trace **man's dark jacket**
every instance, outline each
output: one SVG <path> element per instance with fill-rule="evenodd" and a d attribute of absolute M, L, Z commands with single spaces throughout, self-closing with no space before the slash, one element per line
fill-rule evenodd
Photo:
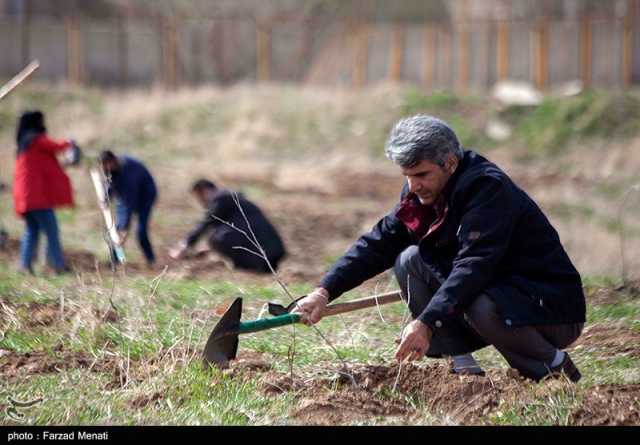
<path fill-rule="evenodd" d="M 264 260 L 251 253 L 236 247 L 257 251 L 256 247 L 251 244 L 245 235 L 221 221 L 222 220 L 252 236 L 244 218 L 249 221 L 252 230 L 259 243 L 273 267 L 277 268 L 279 262 L 286 254 L 283 242 L 276 229 L 257 206 L 240 194 L 236 194 L 238 202 L 234 201 L 234 195 L 231 191 L 218 188 L 208 201 L 204 218 L 189 234 L 186 240 L 188 246 L 193 246 L 206 231 L 213 229 L 209 242 L 211 246 L 232 259 L 236 267 L 268 272 L 269 270 Z"/>
<path fill-rule="evenodd" d="M 115 194 L 118 198 L 116 206 L 117 226 L 118 230 L 128 229 L 133 212 L 148 213 L 156 200 L 157 194 L 157 189 L 153 177 L 147 168 L 137 159 L 127 156 L 119 156 L 120 169 L 112 173 L 111 183 L 109 190 L 110 195 Z"/>
<path fill-rule="evenodd" d="M 535 202 L 495 165 L 473 151 L 465 151 L 463 159 L 443 190 L 443 194 L 449 209 L 445 222 L 435 231 L 419 240 L 396 215 L 400 204 L 378 222 L 368 234 L 362 235 L 321 280 L 320 286 L 328 290 L 331 301 L 366 280 L 393 266 L 398 255 L 410 245 L 419 244 L 419 251 L 428 268 L 445 278 L 426 308 L 418 318 L 434 330 L 458 318 L 479 294 L 486 293 L 494 300 L 499 314 L 507 326 L 545 325 L 585 322 L 585 302 L 580 276 L 561 244 L 557 233 Z M 406 183 L 401 195 L 401 201 L 409 194 Z"/>

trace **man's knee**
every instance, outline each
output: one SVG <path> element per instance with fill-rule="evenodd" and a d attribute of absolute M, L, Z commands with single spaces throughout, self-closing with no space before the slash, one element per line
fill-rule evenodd
<path fill-rule="evenodd" d="M 413 263 L 420 257 L 419 249 L 417 245 L 412 245 L 400 253 L 396 259 L 394 269 L 396 276 L 403 275 L 407 274 L 413 267 Z"/>
<path fill-rule="evenodd" d="M 465 311 L 464 316 L 468 323 L 481 335 L 485 332 L 492 330 L 500 320 L 495 303 L 485 294 L 480 294 Z"/>

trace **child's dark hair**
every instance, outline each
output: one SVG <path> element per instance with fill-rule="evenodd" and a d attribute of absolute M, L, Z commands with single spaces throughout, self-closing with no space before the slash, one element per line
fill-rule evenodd
<path fill-rule="evenodd" d="M 27 148 L 33 140 L 35 136 L 46 132 L 46 128 L 44 124 L 44 114 L 38 110 L 26 111 L 19 117 L 16 133 L 16 141 L 18 148 L 18 153 L 19 153 Z"/>

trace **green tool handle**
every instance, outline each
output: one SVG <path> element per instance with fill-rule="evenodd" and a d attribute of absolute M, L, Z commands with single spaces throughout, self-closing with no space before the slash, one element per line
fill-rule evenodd
<path fill-rule="evenodd" d="M 297 323 L 300 321 L 300 316 L 298 313 L 286 314 L 278 316 L 239 323 L 238 333 L 242 334 L 261 331 L 281 326 Z"/>

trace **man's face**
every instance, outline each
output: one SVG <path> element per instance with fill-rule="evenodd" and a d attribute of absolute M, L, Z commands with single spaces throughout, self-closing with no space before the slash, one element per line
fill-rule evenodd
<path fill-rule="evenodd" d="M 103 168 L 104 171 L 106 175 L 113 174 L 118 169 L 118 165 L 115 161 L 111 160 L 106 160 L 102 162 Z"/>
<path fill-rule="evenodd" d="M 196 200 L 202 207 L 206 209 L 208 205 L 207 198 L 208 193 L 206 189 L 198 189 L 194 191 L 193 190 L 193 195 Z"/>
<path fill-rule="evenodd" d="M 437 201 L 449 179 L 457 167 L 458 161 L 456 157 L 452 155 L 445 161 L 445 166 L 441 167 L 433 162 L 423 160 L 414 166 L 409 168 L 402 168 L 402 173 L 407 179 L 410 192 L 415 193 L 423 205 L 432 205 Z"/>

